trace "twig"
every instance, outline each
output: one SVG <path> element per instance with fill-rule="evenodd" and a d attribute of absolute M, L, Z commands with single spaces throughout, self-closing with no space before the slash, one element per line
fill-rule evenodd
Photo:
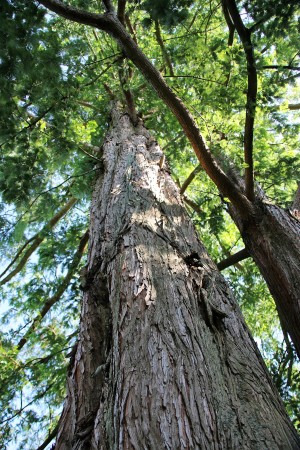
<path fill-rule="evenodd" d="M 209 82 L 218 84 L 222 86 L 224 86 L 224 83 L 215 80 L 204 78 L 199 76 L 193 75 L 164 75 L 164 78 L 190 78 L 197 79 Z"/>
<path fill-rule="evenodd" d="M 93 159 L 98 162 L 102 162 L 102 160 L 92 155 L 86 151 L 81 147 L 79 147 L 80 150 L 89 157 Z"/>

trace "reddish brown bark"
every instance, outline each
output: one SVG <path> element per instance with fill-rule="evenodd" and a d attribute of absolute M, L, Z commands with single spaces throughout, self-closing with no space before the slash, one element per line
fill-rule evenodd
<path fill-rule="evenodd" d="M 103 147 L 104 173 L 97 181 L 92 199 L 89 258 L 83 287 L 85 291 L 83 300 L 80 335 L 76 354 L 69 373 L 67 397 L 60 424 L 56 449 L 138 449 L 226 449 L 230 450 L 251 449 L 296 449 L 300 446 L 298 438 L 290 422 L 237 306 L 226 284 L 200 242 L 182 204 L 178 190 L 167 171 L 160 167 L 162 152 L 142 125 L 133 126 L 128 116 L 115 109 L 110 133 Z"/>
<path fill-rule="evenodd" d="M 256 202 L 255 207 L 256 211 L 252 218 L 246 222 L 240 219 L 234 211 L 233 217 L 241 232 L 247 251 L 253 258 L 267 283 L 271 293 L 274 298 L 279 315 L 284 331 L 288 332 L 295 346 L 298 355 L 300 358 L 300 287 L 299 272 L 300 250 L 300 222 L 286 211 L 270 203 L 261 195 L 262 199 Z"/>

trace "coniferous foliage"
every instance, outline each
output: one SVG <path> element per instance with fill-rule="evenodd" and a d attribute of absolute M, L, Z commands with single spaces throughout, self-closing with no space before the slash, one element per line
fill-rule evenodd
<path fill-rule="evenodd" d="M 173 178 L 179 186 L 188 211 L 209 253 L 217 264 L 244 248 L 243 237 L 229 214 L 232 202 L 216 185 L 201 166 L 188 138 L 169 108 L 151 87 L 151 76 L 146 80 L 115 39 L 100 30 L 67 20 L 42 7 L 40 2 L 20 0 L 1 0 L 0 5 L 0 174 L 1 324 L 0 347 L 0 445 L 4 448 L 16 440 L 18 448 L 30 449 L 36 439 L 40 442 L 54 436 L 65 392 L 65 375 L 74 352 L 79 320 L 83 278 L 80 274 L 85 264 L 90 201 L 95 182 L 103 169 L 102 148 L 110 123 L 110 101 L 120 100 L 137 121 L 142 120 L 163 149 Z M 188 110 L 218 164 L 235 179 L 243 178 L 249 166 L 244 157 L 245 127 L 249 63 L 238 28 L 226 13 L 232 2 L 195 2 L 191 0 L 88 2 L 74 0 L 64 3 L 97 14 L 105 13 L 105 4 L 113 4 L 116 10 L 124 5 L 123 23 L 128 33 Z M 255 183 L 263 189 L 270 205 L 275 205 L 298 225 L 293 204 L 300 176 L 298 140 L 299 130 L 299 5 L 297 1 L 257 1 L 235 3 L 244 24 L 250 31 L 257 78 L 253 148 L 253 171 Z M 273 299 L 254 262 L 249 258 L 234 264 L 224 271 L 280 392 L 295 426 L 299 428 L 299 363 L 288 332 L 277 314 Z"/>

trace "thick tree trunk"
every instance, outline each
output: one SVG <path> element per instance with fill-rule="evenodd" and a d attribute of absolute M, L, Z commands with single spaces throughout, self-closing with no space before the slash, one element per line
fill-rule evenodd
<path fill-rule="evenodd" d="M 253 450 L 300 449 L 299 441 L 267 372 L 263 362 L 225 282 L 208 256 L 184 210 L 177 188 L 163 164 L 162 152 L 142 125 L 133 126 L 128 116 L 114 108 L 111 131 L 103 147 L 104 173 L 95 186 L 91 214 L 89 259 L 83 287 L 84 291 L 80 336 L 75 357 L 68 378 L 68 390 L 56 445 L 56 450 L 83 449 L 152 449 L 204 449 Z"/>
<path fill-rule="evenodd" d="M 241 232 L 248 253 L 252 256 L 267 284 L 271 293 L 274 298 L 283 329 L 289 334 L 295 346 L 297 353 L 300 359 L 300 269 L 299 265 L 300 259 L 300 222 L 294 217 L 286 211 L 270 203 L 260 194 L 261 199 L 255 203 L 255 214 L 246 222 L 238 216 L 238 214 L 232 211 L 232 215 Z"/>

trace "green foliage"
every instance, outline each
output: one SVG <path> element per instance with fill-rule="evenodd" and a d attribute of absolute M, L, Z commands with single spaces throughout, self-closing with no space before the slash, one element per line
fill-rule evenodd
<path fill-rule="evenodd" d="M 120 50 L 115 42 L 104 34 L 47 13 L 33 1 L 2 0 L 0 6 L 0 87 L 0 246 L 4 269 L 30 238 L 34 237 L 72 196 L 80 199 L 55 227 L 46 231 L 42 242 L 21 271 L 2 288 L 0 352 L 0 448 L 6 448 L 9 442 L 19 448 L 30 449 L 33 442 L 42 442 L 57 421 L 64 395 L 65 375 L 68 357 L 75 340 L 80 310 L 79 270 L 84 264 L 84 256 L 72 274 L 70 283 L 28 339 L 23 349 L 18 351 L 17 346 L 49 298 L 56 295 L 72 267 L 80 239 L 87 228 L 89 205 L 94 179 L 99 175 L 102 143 L 108 130 L 110 93 L 124 101 L 119 78 Z M 169 84 L 188 107 L 216 157 L 232 163 L 243 173 L 243 134 L 247 81 L 247 67 L 242 46 L 236 36 L 232 45 L 228 47 L 228 31 L 219 2 L 160 0 L 129 1 L 128 9 L 130 24 L 140 47 L 166 78 Z M 258 73 L 259 92 L 255 128 L 255 175 L 272 201 L 285 208 L 290 207 L 300 173 L 298 146 L 299 112 L 289 110 L 288 103 L 297 103 L 299 71 L 265 69 L 269 66 L 299 65 L 297 2 L 269 2 L 258 0 L 238 5 L 245 13 L 250 26 L 271 14 L 257 26 L 253 36 Z M 295 425 L 299 427 L 296 405 L 299 401 L 299 368 L 289 347 L 284 344 L 273 301 L 253 262 L 247 260 L 227 270 L 226 276 L 237 297 L 250 328 L 262 351 Z M 198 164 L 198 160 L 170 111 L 165 107 L 138 72 L 128 62 L 126 86 L 131 89 L 139 114 L 165 151 L 173 176 L 181 185 Z M 200 213 L 188 208 L 202 239 L 216 263 L 242 247 L 242 239 L 227 212 L 226 200 L 222 199 L 212 182 L 201 169 L 186 192 L 187 197 L 199 206 Z M 156 38 L 153 21 L 159 21 L 165 53 Z M 98 12 L 99 2 L 89 2 L 89 10 Z M 86 8 L 86 2 L 73 0 L 73 6 Z M 166 52 L 171 62 L 174 75 L 170 73 Z"/>
<path fill-rule="evenodd" d="M 175 0 L 145 0 L 139 5 L 149 13 L 150 21 L 144 18 L 144 24 L 150 24 L 152 20 L 159 20 L 160 22 L 168 27 L 173 27 L 184 21 L 188 15 L 188 7 L 190 7 L 193 2 L 192 0 L 185 0 L 181 1 Z"/>

